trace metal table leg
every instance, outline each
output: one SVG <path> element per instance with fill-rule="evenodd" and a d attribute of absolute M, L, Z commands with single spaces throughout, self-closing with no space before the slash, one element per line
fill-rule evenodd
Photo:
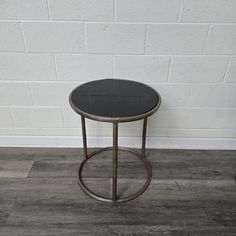
<path fill-rule="evenodd" d="M 113 123 L 113 168 L 112 185 L 112 198 L 114 202 L 117 200 L 117 177 L 118 159 L 118 123 Z"/>
<path fill-rule="evenodd" d="M 143 126 L 142 139 L 142 156 L 145 157 L 145 153 L 146 143 L 146 137 L 147 123 L 147 119 L 149 118 L 144 118 L 143 122 Z"/>
<path fill-rule="evenodd" d="M 92 153 L 88 154 L 87 149 L 86 129 L 85 124 L 85 117 L 81 116 L 82 130 L 83 137 L 84 159 L 81 164 L 79 168 L 78 175 L 78 183 L 84 192 L 91 197 L 98 200 L 106 202 L 124 202 L 129 201 L 136 198 L 144 192 L 148 187 L 151 181 L 152 173 L 151 167 L 147 160 L 145 156 L 146 133 L 147 123 L 147 117 L 143 121 L 142 144 L 142 149 L 141 154 L 135 150 L 123 147 L 118 147 L 118 123 L 113 123 L 113 147 L 106 147 Z M 97 194 L 89 189 L 85 184 L 82 177 L 82 171 L 84 166 L 89 159 L 95 156 L 99 153 L 103 152 L 113 150 L 113 164 L 112 187 L 112 198 L 107 198 Z M 117 193 L 117 178 L 118 158 L 118 150 L 130 152 L 139 158 L 143 163 L 146 169 L 147 174 L 147 178 L 145 183 L 140 190 L 133 194 L 123 198 L 118 198 Z"/>
<path fill-rule="evenodd" d="M 83 146 L 84 158 L 87 158 L 88 157 L 87 152 L 87 140 L 86 136 L 85 117 L 83 116 L 81 116 L 82 133 L 83 137 Z"/>

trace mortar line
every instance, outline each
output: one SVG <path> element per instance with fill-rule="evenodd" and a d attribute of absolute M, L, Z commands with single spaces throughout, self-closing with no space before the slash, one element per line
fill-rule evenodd
<path fill-rule="evenodd" d="M 180 0 L 179 7 L 178 11 L 177 22 L 180 22 L 180 18 L 182 6 L 182 0 Z"/>
<path fill-rule="evenodd" d="M 204 56 L 206 53 L 206 49 L 209 37 L 211 28 L 212 27 L 211 24 L 209 24 L 208 29 L 208 30 L 205 42 L 203 52 Z"/>
<path fill-rule="evenodd" d="M 52 20 L 51 15 L 49 4 L 49 0 L 46 0 L 47 9 L 48 13 L 49 21 L 51 21 Z"/>
<path fill-rule="evenodd" d="M 223 83 L 227 82 L 225 81 L 228 74 L 231 62 L 232 58 L 232 56 L 230 56 L 228 60 L 226 69 L 222 83 Z"/>
<path fill-rule="evenodd" d="M 25 36 L 22 25 L 22 22 L 20 22 L 20 27 L 22 35 L 22 37 L 24 45 L 25 52 L 23 53 L 28 53 L 28 49 L 26 45 L 26 41 Z"/>

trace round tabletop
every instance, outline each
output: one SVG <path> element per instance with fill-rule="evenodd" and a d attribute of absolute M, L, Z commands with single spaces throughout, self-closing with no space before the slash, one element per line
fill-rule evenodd
<path fill-rule="evenodd" d="M 155 112 L 158 108 L 161 102 L 161 98 L 159 94 L 152 88 L 144 84 L 138 82 L 126 80 L 116 79 L 103 79 L 86 83 L 79 86 L 74 89 L 71 93 L 69 99 L 71 105 L 74 110 L 81 115 L 91 119 L 96 120 L 111 122 L 122 122 L 138 120 L 149 116 Z"/>

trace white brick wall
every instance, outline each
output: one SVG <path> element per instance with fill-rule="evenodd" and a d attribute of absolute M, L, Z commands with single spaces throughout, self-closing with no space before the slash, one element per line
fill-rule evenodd
<path fill-rule="evenodd" d="M 236 16 L 235 12 L 236 6 L 236 1 L 234 0 L 182 0 L 182 4 L 180 17 L 180 21 L 183 22 L 235 22 L 236 20 Z"/>
<path fill-rule="evenodd" d="M 86 26 L 86 33 L 88 53 L 94 53 L 117 54 L 144 54 L 145 36 L 146 26 L 143 24 L 130 24 L 110 23 L 106 24 L 102 23 L 88 23 Z"/>
<path fill-rule="evenodd" d="M 69 81 L 80 81 L 80 82 L 93 80 L 101 78 L 112 77 L 112 56 L 110 55 L 56 55 L 55 60 L 56 58 L 56 63 L 58 80 Z"/>
<path fill-rule="evenodd" d="M 0 3 L 0 19 L 13 20 L 23 20 L 27 19 L 32 20 L 32 19 L 41 20 L 45 19 L 48 20 L 49 18 L 49 13 L 47 9 L 47 0 L 40 0 L 34 1 L 36 0 L 19 0 L 21 1 L 15 0 L 1 0 Z"/>
<path fill-rule="evenodd" d="M 209 35 L 206 45 L 206 53 L 209 54 L 236 54 L 236 42 L 235 44 L 236 38 L 236 25 L 222 25 L 216 24 L 210 26 Z"/>
<path fill-rule="evenodd" d="M 25 50 L 25 49 L 22 32 L 21 30 L 20 23 L 18 22 L 0 22 L 0 48 L 1 52 L 24 52 Z"/>
<path fill-rule="evenodd" d="M 85 40 L 84 23 L 75 23 L 67 22 L 69 23 L 61 22 L 22 22 L 22 28 L 25 38 L 26 47 L 29 52 L 54 52 L 59 53 L 57 52 L 68 53 L 83 53 L 85 50 Z"/>
<path fill-rule="evenodd" d="M 83 20 L 100 21 L 112 21 L 113 19 L 113 1 L 109 0 L 101 0 L 97 1 L 91 0 L 66 0 L 68 1 L 62 0 L 48 0 L 50 6 L 50 10 L 51 16 L 53 20 L 78 20 L 85 21 Z"/>
<path fill-rule="evenodd" d="M 62 114 L 60 108 L 52 108 L 46 107 L 48 108 L 36 107 L 23 107 L 25 108 L 19 107 L 12 107 L 11 110 L 15 126 L 18 127 L 31 128 L 31 127 L 35 128 L 50 127 L 59 128 L 63 127 L 63 121 Z"/>
<path fill-rule="evenodd" d="M 222 82 L 224 79 L 225 74 L 229 58 L 225 57 L 200 56 L 190 57 L 174 56 L 172 62 L 170 73 L 170 82 L 181 82 L 196 83 L 203 82 L 201 83 L 210 82 Z"/>
<path fill-rule="evenodd" d="M 42 81 L 56 80 L 56 74 L 53 56 L 51 55 L 41 54 L 17 53 L 19 54 L 12 53 L 6 54 L 8 53 L 0 53 L 0 76 L 1 80 L 10 81 L 8 80 L 17 81 L 33 81 L 44 80 Z"/>
<path fill-rule="evenodd" d="M 226 75 L 225 83 L 226 82 L 236 82 L 236 57 L 232 57 L 229 63 L 229 69 Z"/>
<path fill-rule="evenodd" d="M 145 0 L 147 1 L 139 0 L 117 0 L 117 6 L 116 10 L 117 16 L 117 20 L 122 21 L 138 21 L 163 22 L 172 22 L 177 21 L 179 9 L 180 0 Z"/>
<path fill-rule="evenodd" d="M 167 82 L 168 78 L 169 67 L 170 61 L 170 57 L 148 56 L 114 56 L 114 77 L 119 78 L 125 78 L 130 80 L 134 80 L 142 82 L 151 83 Z"/>
<path fill-rule="evenodd" d="M 236 0 L 98 0 L 0 0 L 0 138 L 5 144 L 13 138 L 19 137 L 19 144 L 24 143 L 21 137 L 81 137 L 81 129 L 79 116 L 73 112 L 68 103 L 69 92 L 80 83 L 103 78 L 117 78 L 135 80 L 148 84 L 160 92 L 163 100 L 160 111 L 150 118 L 148 136 L 154 140 L 154 147 L 156 138 L 166 138 L 175 140 L 179 138 L 192 139 L 236 139 Z M 111 136 L 111 124 L 88 121 L 88 135 L 95 138 Z M 120 134 L 121 139 L 127 137 L 138 137 L 141 132 L 141 122 L 121 124 Z"/>
<path fill-rule="evenodd" d="M 176 54 L 202 54 L 203 52 L 206 39 L 207 35 L 208 28 L 207 24 L 200 25 L 198 24 L 178 24 L 154 24 L 148 25 L 147 32 L 147 37 L 146 42 L 147 46 L 146 50 L 147 54 L 171 54 L 169 55 Z"/>

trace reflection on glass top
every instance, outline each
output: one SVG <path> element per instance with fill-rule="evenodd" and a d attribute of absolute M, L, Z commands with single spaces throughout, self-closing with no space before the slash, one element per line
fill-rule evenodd
<path fill-rule="evenodd" d="M 105 79 L 101 80 L 98 80 L 86 83 L 78 87 L 72 92 L 71 97 L 71 103 L 81 111 L 94 115 L 106 117 L 129 117 L 139 115 L 145 113 L 149 111 L 157 105 L 159 101 L 159 97 L 157 93 L 151 88 L 141 83 L 126 80 L 114 79 Z"/>

